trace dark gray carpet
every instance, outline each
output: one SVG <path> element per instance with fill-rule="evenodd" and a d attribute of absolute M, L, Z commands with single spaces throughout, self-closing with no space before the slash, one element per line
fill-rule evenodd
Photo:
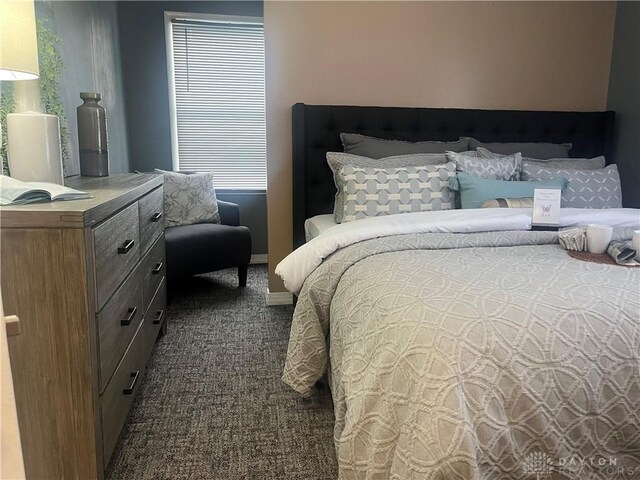
<path fill-rule="evenodd" d="M 252 266 L 249 270 L 248 288 L 238 289 L 235 269 L 189 279 L 177 288 L 168 310 L 170 322 L 167 335 L 156 343 L 146 374 L 107 472 L 107 479 L 330 479 L 338 477 L 332 437 L 333 412 L 329 390 L 325 387 L 308 400 L 301 399 L 280 381 L 286 351 L 292 312 L 292 306 L 266 307 L 267 270 L 265 266 Z"/>

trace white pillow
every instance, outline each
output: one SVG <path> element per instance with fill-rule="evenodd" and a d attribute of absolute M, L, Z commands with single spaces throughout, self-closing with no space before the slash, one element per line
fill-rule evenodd
<path fill-rule="evenodd" d="M 213 181 L 213 173 L 205 173 L 185 174 L 155 169 L 155 173 L 161 173 L 164 178 L 164 210 L 165 226 L 169 227 L 202 223 L 221 223 Z"/>

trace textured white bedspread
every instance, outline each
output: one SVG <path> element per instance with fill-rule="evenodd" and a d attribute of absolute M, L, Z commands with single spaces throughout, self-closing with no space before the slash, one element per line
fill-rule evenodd
<path fill-rule="evenodd" d="M 323 261 L 304 282 L 294 314 L 283 380 L 300 394 L 309 394 L 328 366 L 336 420 L 334 435 L 341 479 L 393 480 L 542 479 L 640 479 L 640 269 L 590 263 L 571 258 L 557 243 L 557 232 L 497 231 L 480 233 L 422 233 L 372 238 L 341 248 Z M 587 216 L 564 214 L 564 225 L 576 222 L 625 223 L 638 212 L 591 212 Z M 459 224 L 440 224 L 440 228 L 460 229 Z M 512 221 L 527 223 L 522 214 L 515 214 Z M 630 229 L 616 235 L 629 239 Z M 509 218 L 502 218 L 502 227 L 508 226 Z"/>

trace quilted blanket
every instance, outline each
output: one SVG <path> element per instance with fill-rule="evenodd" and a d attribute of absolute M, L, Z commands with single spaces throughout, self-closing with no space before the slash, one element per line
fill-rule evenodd
<path fill-rule="evenodd" d="M 295 310 L 283 380 L 300 394 L 309 394 L 327 369 L 336 416 L 334 437 L 341 479 L 417 479 L 640 478 L 640 270 L 631 268 L 589 263 L 569 257 L 558 244 L 556 232 L 505 231 L 463 234 L 437 233 L 408 234 L 365 240 L 335 251 L 305 279 Z M 618 235 L 629 238 L 629 230 Z"/>

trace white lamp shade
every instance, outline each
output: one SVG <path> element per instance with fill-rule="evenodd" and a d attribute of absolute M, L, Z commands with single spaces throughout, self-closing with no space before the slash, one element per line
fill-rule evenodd
<path fill-rule="evenodd" d="M 0 80 L 26 80 L 38 78 L 39 74 L 34 0 L 0 0 Z"/>

